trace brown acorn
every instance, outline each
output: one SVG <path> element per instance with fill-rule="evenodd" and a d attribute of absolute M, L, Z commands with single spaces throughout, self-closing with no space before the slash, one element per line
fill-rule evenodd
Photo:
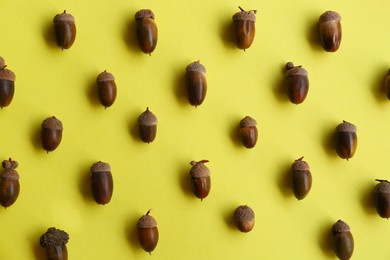
<path fill-rule="evenodd" d="M 97 80 L 98 94 L 100 102 L 105 108 L 110 107 L 114 102 L 116 98 L 117 93 L 117 89 L 114 76 L 110 73 L 106 71 L 104 71 L 98 75 Z"/>
<path fill-rule="evenodd" d="M 342 29 L 340 21 L 341 21 L 341 15 L 334 11 L 327 11 L 321 15 L 319 19 L 319 26 L 320 40 L 323 47 L 325 51 L 330 52 L 334 52 L 338 50 L 342 39 Z"/>
<path fill-rule="evenodd" d="M 76 33 L 75 18 L 64 10 L 64 12 L 55 16 L 53 20 L 54 24 L 55 35 L 57 44 L 62 50 L 64 49 L 68 49 L 72 46 L 74 42 L 76 37 Z"/>
<path fill-rule="evenodd" d="M 381 180 L 377 179 L 375 180 L 379 182 L 375 187 L 374 193 L 375 205 L 376 209 L 380 217 L 385 218 L 390 218 L 390 182 L 386 180 Z"/>
<path fill-rule="evenodd" d="M 299 200 L 303 199 L 310 191 L 312 184 L 312 176 L 310 170 L 310 168 L 307 162 L 302 160 L 305 157 L 301 157 L 294 162 L 291 167 L 292 175 L 292 184 L 294 196 Z"/>
<path fill-rule="evenodd" d="M 95 200 L 98 204 L 104 205 L 110 202 L 113 192 L 113 180 L 111 172 L 110 165 L 106 163 L 100 161 L 93 164 L 90 170 L 91 174 L 91 183 L 92 193 Z"/>
<path fill-rule="evenodd" d="M 66 244 L 68 243 L 69 237 L 69 236 L 65 231 L 57 229 L 53 227 L 51 227 L 40 238 L 40 246 L 46 249 L 46 254 L 47 260 L 67 260 L 68 258 L 68 254 Z"/>
<path fill-rule="evenodd" d="M 15 89 L 14 83 L 15 81 L 15 75 L 11 70 L 7 69 L 6 68 L 5 62 L 3 58 L 1 56 L 0 58 L 0 107 L 2 108 L 8 106 L 11 102 L 13 98 Z"/>
<path fill-rule="evenodd" d="M 300 66 L 294 66 L 293 62 L 288 62 L 286 65 L 285 85 L 289 99 L 293 104 L 299 104 L 303 102 L 308 94 L 309 86 L 308 74 L 306 70 Z"/>
<path fill-rule="evenodd" d="M 4 172 L 2 174 L 0 178 L 0 203 L 4 208 L 11 206 L 17 199 L 19 194 L 20 188 L 19 179 L 19 175 L 15 169 L 17 168 L 18 164 L 15 160 L 14 162 L 11 158 L 8 160 L 4 160 L 2 163 L 2 167 L 4 168 Z"/>
<path fill-rule="evenodd" d="M 48 152 L 55 150 L 61 142 L 62 138 L 63 127 L 61 121 L 57 119 L 57 118 L 53 116 L 53 117 L 46 118 L 43 122 L 41 126 L 42 127 L 41 132 L 41 139 L 43 148 Z"/>
<path fill-rule="evenodd" d="M 357 146 L 358 142 L 357 135 L 356 133 L 357 129 L 355 125 L 351 123 L 344 121 L 336 127 L 336 151 L 339 156 L 343 159 L 347 159 L 347 160 L 353 157 L 356 151 Z"/>
<path fill-rule="evenodd" d="M 196 107 L 202 104 L 205 98 L 207 90 L 206 69 L 204 65 L 197 61 L 190 64 L 186 67 L 186 78 L 187 96 L 188 100 L 191 105 Z"/>
<path fill-rule="evenodd" d="M 148 107 L 147 107 L 146 111 L 141 114 L 138 118 L 138 123 L 139 127 L 140 137 L 143 142 L 148 143 L 153 142 L 156 136 L 157 129 L 157 125 L 158 121 L 156 116 L 150 111 Z"/>
<path fill-rule="evenodd" d="M 190 171 L 191 179 L 192 186 L 194 195 L 202 200 L 207 197 L 210 191 L 211 186 L 210 171 L 208 167 L 203 164 L 209 162 L 208 160 L 202 160 L 198 162 L 192 161 L 191 162 L 192 167 Z"/>
<path fill-rule="evenodd" d="M 337 257 L 341 260 L 346 260 L 350 259 L 353 253 L 354 249 L 354 240 L 352 234 L 351 234 L 349 225 L 342 221 L 343 220 L 339 220 L 333 225 L 332 230 L 332 231 L 334 246 L 334 251 Z"/>
<path fill-rule="evenodd" d="M 242 142 L 245 147 L 249 149 L 254 147 L 256 145 L 258 137 L 258 133 L 257 126 L 256 128 L 257 122 L 252 117 L 248 116 L 247 116 L 240 121 L 240 128 L 239 132 L 241 139 Z"/>
<path fill-rule="evenodd" d="M 159 237 L 159 234 L 157 226 L 157 222 L 153 217 L 149 215 L 150 211 L 150 210 L 138 220 L 137 224 L 138 232 L 138 236 L 140 244 L 143 249 L 150 254 L 154 250 L 157 245 Z"/>
<path fill-rule="evenodd" d="M 236 221 L 237 228 L 242 232 L 246 233 L 252 230 L 255 224 L 255 216 L 254 212 L 251 208 L 246 205 L 242 205 L 238 207 L 237 207 L 235 211 L 234 212 L 234 217 Z"/>
<path fill-rule="evenodd" d="M 239 7 L 240 11 L 234 14 L 233 17 L 234 30 L 235 34 L 236 42 L 237 47 L 244 50 L 250 47 L 253 42 L 255 35 L 255 30 L 256 12 L 258 11 L 254 10 L 246 11 Z"/>
<path fill-rule="evenodd" d="M 135 13 L 136 27 L 136 37 L 139 44 L 140 49 L 145 53 L 150 55 L 154 51 L 157 44 L 158 36 L 158 31 L 157 26 L 154 20 L 155 16 L 151 10 L 147 9 L 143 9 Z"/>

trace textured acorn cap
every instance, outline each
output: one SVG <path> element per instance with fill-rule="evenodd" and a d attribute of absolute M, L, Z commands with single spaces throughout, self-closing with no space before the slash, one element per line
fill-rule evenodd
<path fill-rule="evenodd" d="M 8 160 L 4 160 L 2 163 L 2 167 L 4 168 L 4 172 L 2 173 L 1 178 L 5 178 L 14 180 L 18 180 L 19 179 L 19 175 L 15 169 L 18 167 L 18 163 L 17 162 L 10 159 Z"/>
<path fill-rule="evenodd" d="M 194 71 L 199 72 L 206 73 L 206 69 L 204 65 L 203 65 L 198 61 L 196 61 L 190 64 L 186 67 L 186 72 Z"/>
<path fill-rule="evenodd" d="M 143 18 L 148 18 L 155 19 L 155 16 L 153 12 L 149 9 L 143 9 L 136 12 L 135 16 L 135 20 L 137 20 Z"/>
<path fill-rule="evenodd" d="M 319 19 L 319 21 L 320 23 L 325 22 L 336 21 L 340 21 L 341 19 L 341 18 L 340 14 L 334 11 L 327 11 L 321 15 Z"/>
<path fill-rule="evenodd" d="M 255 216 L 254 212 L 251 208 L 246 205 L 242 205 L 238 207 L 237 207 L 235 211 L 234 212 L 234 218 L 239 222 L 251 221 L 254 220 Z"/>
<path fill-rule="evenodd" d="M 210 176 L 210 171 L 208 167 L 203 164 L 209 161 L 205 160 L 203 160 L 198 162 L 192 161 L 191 162 L 192 167 L 190 171 L 190 174 L 192 177 L 199 178 Z"/>
<path fill-rule="evenodd" d="M 307 76 L 308 74 L 307 70 L 306 70 L 300 66 L 294 66 L 292 62 L 288 62 L 286 65 L 287 70 L 286 73 L 286 77 L 292 76 L 295 75 L 300 75 Z"/>
<path fill-rule="evenodd" d="M 69 236 L 65 231 L 57 229 L 53 227 L 52 227 L 47 230 L 47 232 L 40 237 L 40 245 L 45 248 L 53 248 L 59 246 L 61 246 L 66 245 L 69 239 Z"/>
<path fill-rule="evenodd" d="M 158 121 L 156 116 L 150 111 L 149 112 L 149 108 L 147 108 L 145 112 L 141 113 L 141 114 L 138 118 L 138 124 L 141 125 L 146 126 L 150 126 L 157 125 Z"/>
<path fill-rule="evenodd" d="M 243 10 L 240 8 L 241 11 L 234 14 L 232 20 L 233 18 L 233 21 L 243 20 L 247 20 L 255 22 L 256 20 L 256 10 L 247 11 Z"/>
<path fill-rule="evenodd" d="M 247 116 L 241 120 L 240 123 L 240 128 L 248 127 L 252 127 L 257 125 L 257 124 L 256 120 L 249 116 Z"/>
<path fill-rule="evenodd" d="M 294 170 L 298 171 L 305 170 L 310 170 L 309 164 L 305 161 L 303 161 L 303 156 L 302 158 L 295 160 L 291 167 L 293 171 Z"/>
<path fill-rule="evenodd" d="M 342 121 L 344 122 L 340 124 L 336 127 L 336 131 L 341 132 L 355 132 L 357 131 L 357 127 L 353 124 L 346 121 Z"/>
<path fill-rule="evenodd" d="M 68 22 L 73 22 L 73 23 L 75 22 L 75 18 L 70 14 L 65 11 L 63 13 L 59 14 L 56 15 L 53 20 L 54 23 L 67 21 Z"/>
<path fill-rule="evenodd" d="M 114 76 L 110 73 L 106 71 L 105 71 L 101 73 L 100 73 L 97 78 L 97 82 L 112 81 L 116 80 L 115 79 Z"/>
<path fill-rule="evenodd" d="M 63 130 L 63 127 L 61 121 L 59 120 L 54 116 L 53 117 L 49 117 L 44 120 L 41 126 L 42 128 L 55 129 L 59 130 Z"/>
<path fill-rule="evenodd" d="M 151 216 L 147 214 L 149 214 L 149 210 L 148 213 L 140 218 L 137 223 L 137 227 L 140 228 L 150 228 L 157 227 L 157 221 Z"/>
<path fill-rule="evenodd" d="M 111 169 L 109 164 L 104 162 L 102 162 L 100 161 L 95 163 L 91 166 L 90 171 L 91 173 L 96 172 L 109 172 Z"/>
<path fill-rule="evenodd" d="M 333 225 L 332 230 L 332 232 L 335 233 L 350 232 L 350 228 L 349 225 L 341 220 L 339 220 Z"/>
<path fill-rule="evenodd" d="M 380 181 L 380 183 L 378 183 L 375 187 L 375 192 L 388 193 L 390 193 L 390 182 L 383 180 L 385 181 Z"/>
<path fill-rule="evenodd" d="M 11 81 L 15 81 L 16 76 L 15 75 L 11 70 L 5 68 L 1 69 L 3 67 L 0 67 L 0 79 L 10 80 Z"/>

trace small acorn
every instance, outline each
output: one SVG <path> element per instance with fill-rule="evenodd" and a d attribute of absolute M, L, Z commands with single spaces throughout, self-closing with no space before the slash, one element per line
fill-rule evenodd
<path fill-rule="evenodd" d="M 15 169 L 18 167 L 18 163 L 10 158 L 9 160 L 5 160 L 2 162 L 2 166 L 4 170 L 0 178 L 0 203 L 4 208 L 11 206 L 17 199 L 19 194 L 20 188 L 19 179 L 19 175 Z"/>
<path fill-rule="evenodd" d="M 40 238 L 40 243 L 41 247 L 45 248 L 46 252 L 47 260 L 67 260 L 68 258 L 68 254 L 66 244 L 68 243 L 69 237 L 69 236 L 65 231 L 57 229 L 53 227 L 51 227 Z"/>
<path fill-rule="evenodd" d="M 258 133 L 257 126 L 256 128 L 257 122 L 252 117 L 248 116 L 247 116 L 240 121 L 240 128 L 239 132 L 241 139 L 242 142 L 245 147 L 249 149 L 254 147 L 256 145 L 258 137 Z"/>
<path fill-rule="evenodd" d="M 192 167 L 190 171 L 191 179 L 192 186 L 194 195 L 202 200 L 207 197 L 210 191 L 211 186 L 210 171 L 208 167 L 203 164 L 209 162 L 208 160 L 202 160 L 198 162 L 193 161 L 189 164 L 193 166 Z"/>
<path fill-rule="evenodd" d="M 357 146 L 358 142 L 357 135 L 356 133 L 357 129 L 355 125 L 346 121 L 342 121 L 344 122 L 340 124 L 336 127 L 336 151 L 339 156 L 343 159 L 347 159 L 347 160 L 353 157 L 356 151 Z"/>
<path fill-rule="evenodd" d="M 375 180 L 379 182 L 375 187 L 374 193 L 375 205 L 376 209 L 380 217 L 385 218 L 390 218 L 390 182 L 386 180 L 381 180 L 377 179 Z"/>
<path fill-rule="evenodd" d="M 285 85 L 288 95 L 290 101 L 295 104 L 299 104 L 303 102 L 308 94 L 309 86 L 308 74 L 306 70 L 300 66 L 294 66 L 293 62 L 288 62 L 285 67 L 286 68 L 285 81 Z"/>
<path fill-rule="evenodd" d="M 75 18 L 64 10 L 64 12 L 55 16 L 53 20 L 56 40 L 57 45 L 63 50 L 64 49 L 68 49 L 72 46 L 74 42 L 76 37 L 76 33 Z"/>
<path fill-rule="evenodd" d="M 5 62 L 3 58 L 1 56 L 0 58 L 0 106 L 1 108 L 6 107 L 11 103 L 14 95 L 15 89 L 14 83 L 15 81 L 15 75 L 11 70 L 7 69 L 6 68 Z"/>
<path fill-rule="evenodd" d="M 255 35 L 255 27 L 256 15 L 257 11 L 255 10 L 246 11 L 240 7 L 239 6 L 240 12 L 234 13 L 233 18 L 234 29 L 236 40 L 236 44 L 239 49 L 243 49 L 244 51 L 248 48 L 250 47 L 253 42 Z"/>
<path fill-rule="evenodd" d="M 188 100 L 191 105 L 196 107 L 202 104 L 205 98 L 207 90 L 206 69 L 204 65 L 202 65 L 199 61 L 195 61 L 186 67 L 186 76 L 185 78 L 187 90 L 187 96 Z"/>
<path fill-rule="evenodd" d="M 41 139 L 43 148 L 48 152 L 55 150 L 61 142 L 62 138 L 63 127 L 61 121 L 57 119 L 57 118 L 53 116 L 54 117 L 49 117 L 44 120 L 41 126 Z"/>
<path fill-rule="evenodd" d="M 242 232 L 246 233 L 252 230 L 255 224 L 255 216 L 254 212 L 251 208 L 246 205 L 242 205 L 238 207 L 237 207 L 235 211 L 234 212 L 234 217 L 236 221 L 237 228 Z"/>
<path fill-rule="evenodd" d="M 110 73 L 106 71 L 104 71 L 98 75 L 97 80 L 98 94 L 100 102 L 105 108 L 110 107 L 114 102 L 116 98 L 117 93 L 117 89 L 114 76 Z"/>
<path fill-rule="evenodd" d="M 334 246 L 334 251 L 337 257 L 341 260 L 346 260 L 350 259 L 353 253 L 354 247 L 354 240 L 352 234 L 351 234 L 349 225 L 342 221 L 343 220 L 339 220 L 333 225 L 332 230 L 332 231 Z"/>
<path fill-rule="evenodd" d="M 136 37 L 139 44 L 140 49 L 145 53 L 150 55 L 154 51 L 157 44 L 158 36 L 158 31 L 157 26 L 154 20 L 155 16 L 151 10 L 147 9 L 143 9 L 138 11 L 135 15 L 136 25 Z"/>
<path fill-rule="evenodd" d="M 295 160 L 291 167 L 292 177 L 292 184 L 294 196 L 299 200 L 300 200 L 306 197 L 306 196 L 310 191 L 312 184 L 312 176 L 310 170 L 310 168 L 307 162 L 302 160 L 305 157 L 302 157 L 296 160 Z"/>
<path fill-rule="evenodd" d="M 150 254 L 154 250 L 157 245 L 159 237 L 159 234 L 157 226 L 157 222 L 153 217 L 149 215 L 150 211 L 150 210 L 138 220 L 137 224 L 138 232 L 138 236 L 140 244 L 143 249 Z"/>
<path fill-rule="evenodd" d="M 138 118 L 138 123 L 139 127 L 140 137 L 143 142 L 148 143 L 153 142 L 156 136 L 157 129 L 157 125 L 158 121 L 156 116 L 150 111 L 148 107 L 147 107 L 146 111 L 141 114 Z"/>
<path fill-rule="evenodd" d="M 342 29 L 340 21 L 341 21 L 341 15 L 334 11 L 327 11 L 321 15 L 319 19 L 319 26 L 320 40 L 323 47 L 325 51 L 330 52 L 334 52 L 338 50 L 342 39 Z"/>
<path fill-rule="evenodd" d="M 98 204 L 104 205 L 110 202 L 113 192 L 113 180 L 110 165 L 106 163 L 100 161 L 93 164 L 90 170 L 91 176 L 91 183 L 92 193 L 95 200 Z"/>

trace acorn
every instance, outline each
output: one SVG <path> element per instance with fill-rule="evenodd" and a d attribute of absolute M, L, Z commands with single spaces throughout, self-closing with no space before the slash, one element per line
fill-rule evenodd
<path fill-rule="evenodd" d="M 254 212 L 251 208 L 246 205 L 242 205 L 238 207 L 237 207 L 234 212 L 234 216 L 236 223 L 238 229 L 242 232 L 246 233 L 252 230 L 255 224 L 255 216 Z"/>
<path fill-rule="evenodd" d="M 91 176 L 91 183 L 92 193 L 95 201 L 99 204 L 104 205 L 110 202 L 112 196 L 113 190 L 113 180 L 110 165 L 107 163 L 99 161 L 99 162 L 93 164 L 90 170 Z"/>
<path fill-rule="evenodd" d="M 375 180 L 379 182 L 375 187 L 374 194 L 375 206 L 378 213 L 380 217 L 389 219 L 390 215 L 390 182 L 386 180 L 381 180 L 377 179 Z"/>
<path fill-rule="evenodd" d="M 4 208 L 11 206 L 17 199 L 19 194 L 20 188 L 19 179 L 19 175 L 15 169 L 18 167 L 18 163 L 10 158 L 9 160 L 5 160 L 2 162 L 2 166 L 4 170 L 0 178 L 0 203 Z"/>
<path fill-rule="evenodd" d="M 156 136 L 157 129 L 157 125 L 158 121 L 156 116 L 150 111 L 148 107 L 147 107 L 146 111 L 141 114 L 138 118 L 138 123 L 139 127 L 140 137 L 143 142 L 148 143 L 153 142 Z"/>
<path fill-rule="evenodd" d="M 204 65 L 202 65 L 199 61 L 195 61 L 186 67 L 186 75 L 185 79 L 187 90 L 187 96 L 188 100 L 191 105 L 196 107 L 202 104 L 205 98 L 207 90 L 206 69 Z"/>
<path fill-rule="evenodd" d="M 106 108 L 111 106 L 114 102 L 116 98 L 117 93 L 117 89 L 114 76 L 110 73 L 105 70 L 105 71 L 99 74 L 96 81 L 97 81 L 98 93 L 99 99 L 101 104 Z"/>
<path fill-rule="evenodd" d="M 257 126 L 256 128 L 257 122 L 252 117 L 248 116 L 247 116 L 240 121 L 240 128 L 239 132 L 241 139 L 242 142 L 245 147 L 249 149 L 254 147 L 256 145 L 258 137 L 258 133 Z"/>
<path fill-rule="evenodd" d="M 69 237 L 69 236 L 65 231 L 51 227 L 40 238 L 40 243 L 41 247 L 45 248 L 46 252 L 47 260 L 67 260 L 68 258 L 68 254 L 66 244 L 68 243 Z"/>
<path fill-rule="evenodd" d="M 76 33 L 75 18 L 64 10 L 64 12 L 55 16 L 53 20 L 56 40 L 57 45 L 63 50 L 64 49 L 68 49 L 72 46 L 74 42 L 76 37 Z"/>
<path fill-rule="evenodd" d="M 211 186 L 210 171 L 208 167 L 203 164 L 209 162 L 208 160 L 200 160 L 202 161 L 194 162 L 196 161 L 191 161 L 190 165 L 192 165 L 192 167 L 190 171 L 191 179 L 192 186 L 194 195 L 202 200 L 207 197 L 210 191 Z"/>
<path fill-rule="evenodd" d="M 310 191 L 312 184 L 312 176 L 310 170 L 310 168 L 307 162 L 302 160 L 305 157 L 302 157 L 298 159 L 294 161 L 295 162 L 291 165 L 292 179 L 292 184 L 294 196 L 299 200 L 300 200 L 306 197 L 306 196 Z"/>
<path fill-rule="evenodd" d="M 353 157 L 356 151 L 357 146 L 358 142 L 357 135 L 356 133 L 357 129 L 355 125 L 346 121 L 342 121 L 344 122 L 340 124 L 336 127 L 336 151 L 339 156 L 343 159 L 347 159 L 347 160 Z"/>
<path fill-rule="evenodd" d="M 0 58 L 0 106 L 1 108 L 6 107 L 11 103 L 14 95 L 15 88 L 14 84 L 15 80 L 15 75 L 11 70 L 7 69 L 6 68 L 5 62 L 3 58 L 1 56 Z"/>
<path fill-rule="evenodd" d="M 285 79 L 284 83 L 287 91 L 288 97 L 291 102 L 295 104 L 299 104 L 303 102 L 308 94 L 309 86 L 308 74 L 306 70 L 300 66 L 294 66 L 293 62 L 288 62 L 285 67 L 286 69 Z"/>
<path fill-rule="evenodd" d="M 332 230 L 334 249 L 334 251 L 337 257 L 341 260 L 346 260 L 350 259 L 353 253 L 354 247 L 354 240 L 352 234 L 351 234 L 349 225 L 342 221 L 343 220 L 339 220 L 333 225 Z"/>
<path fill-rule="evenodd" d="M 150 254 L 156 247 L 158 242 L 159 236 L 159 234 L 157 226 L 157 222 L 153 217 L 149 215 L 150 211 L 150 210 L 138 220 L 137 224 L 138 232 L 138 236 L 140 244 L 143 249 Z"/>
<path fill-rule="evenodd" d="M 321 15 L 319 19 L 319 31 L 321 44 L 325 51 L 330 52 L 334 52 L 338 50 L 341 42 L 342 38 L 341 18 L 340 14 L 334 11 L 327 11 Z"/>
<path fill-rule="evenodd" d="M 136 27 L 136 36 L 140 49 L 145 53 L 150 55 L 154 51 L 157 44 L 158 36 L 158 31 L 157 26 L 154 20 L 155 16 L 151 10 L 147 9 L 143 9 L 135 13 Z"/>
<path fill-rule="evenodd" d="M 44 120 L 41 126 L 41 139 L 43 148 L 48 152 L 55 150 L 61 142 L 62 138 L 63 127 L 61 121 L 57 119 L 57 118 L 53 116 L 54 117 L 49 117 Z"/>
<path fill-rule="evenodd" d="M 246 11 L 240 7 L 239 6 L 240 12 L 235 13 L 233 16 L 233 20 L 235 36 L 236 44 L 239 49 L 243 49 L 245 52 L 245 49 L 249 48 L 253 42 L 255 35 L 255 27 L 256 15 L 257 11 L 255 10 Z"/>

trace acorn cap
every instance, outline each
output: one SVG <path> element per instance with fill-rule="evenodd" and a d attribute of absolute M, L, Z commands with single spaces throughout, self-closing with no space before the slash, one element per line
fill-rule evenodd
<path fill-rule="evenodd" d="M 97 82 L 112 81 L 116 80 L 115 79 L 113 75 L 105 70 L 105 71 L 99 74 L 97 78 Z"/>
<path fill-rule="evenodd" d="M 341 220 L 339 220 L 333 225 L 332 230 L 332 232 L 335 233 L 350 232 L 350 228 L 349 225 Z"/>
<path fill-rule="evenodd" d="M 238 207 L 237 207 L 235 211 L 234 212 L 234 218 L 239 222 L 251 221 L 254 220 L 255 216 L 254 212 L 251 208 L 246 205 L 242 205 Z"/>
<path fill-rule="evenodd" d="M 239 7 L 241 11 L 234 14 L 232 19 L 234 20 L 232 21 L 245 20 L 249 20 L 255 22 L 256 20 L 256 15 L 255 15 L 257 11 L 255 10 L 246 11 Z"/>
<path fill-rule="evenodd" d="M 4 168 L 4 172 L 2 173 L 1 178 L 5 178 L 14 180 L 18 180 L 19 179 L 19 175 L 15 169 L 18 167 L 18 163 L 10 158 L 9 160 L 4 160 L 2 163 L 2 167 Z"/>
<path fill-rule="evenodd" d="M 75 18 L 71 15 L 72 14 L 66 13 L 66 9 L 63 13 L 59 14 L 56 15 L 53 20 L 54 23 L 67 21 L 68 22 L 72 22 L 74 23 L 75 22 Z"/>
<path fill-rule="evenodd" d="M 41 126 L 43 128 L 54 129 L 59 130 L 63 130 L 63 127 L 61 121 L 59 120 L 54 116 L 53 117 L 49 117 L 44 120 Z"/>
<path fill-rule="evenodd" d="M 0 79 L 8 80 L 13 81 L 15 81 L 16 76 L 15 75 L 11 70 L 4 68 L 4 66 L 2 67 L 0 67 Z M 2 68 L 4 69 L 1 69 Z"/>
<path fill-rule="evenodd" d="M 52 227 L 47 230 L 47 232 L 40 237 L 40 245 L 45 248 L 53 248 L 59 246 L 61 246 L 66 245 L 69 239 L 69 236 L 65 231 L 57 229 L 53 227 Z"/>
<path fill-rule="evenodd" d="M 325 22 L 336 21 L 340 21 L 341 19 L 341 18 L 340 14 L 334 11 L 327 11 L 321 15 L 319 19 L 319 21 L 320 23 Z"/>
<path fill-rule="evenodd" d="M 346 121 L 342 121 L 344 122 L 340 124 L 336 127 L 336 131 L 339 132 L 355 132 L 357 131 L 357 127 L 353 124 Z"/>
<path fill-rule="evenodd" d="M 296 170 L 294 171 L 299 171 L 310 170 L 309 164 L 305 161 L 303 161 L 304 156 L 299 159 L 295 160 L 291 167 L 293 171 Z"/>
<path fill-rule="evenodd" d="M 143 18 L 148 18 L 155 19 L 155 16 L 153 12 L 149 9 L 143 9 L 136 12 L 135 16 L 135 20 L 137 20 Z"/>
<path fill-rule="evenodd" d="M 286 73 L 286 77 L 292 76 L 295 75 L 300 75 L 307 76 L 308 74 L 307 70 L 306 70 L 300 66 L 293 66 L 295 65 L 291 62 L 288 62 L 286 65 L 287 70 Z"/>
<path fill-rule="evenodd" d="M 100 161 L 95 163 L 91 166 L 90 171 L 91 173 L 96 172 L 109 172 L 111 169 L 109 164 L 104 162 L 102 162 Z"/>
<path fill-rule="evenodd" d="M 192 167 L 190 171 L 190 175 L 193 177 L 198 178 L 206 177 L 210 176 L 210 171 L 208 167 L 203 164 L 209 162 L 208 160 L 203 160 L 198 162 L 192 161 L 191 162 Z"/>
<path fill-rule="evenodd" d="M 257 124 L 256 120 L 249 116 L 247 116 L 241 120 L 240 123 L 240 128 L 249 127 L 253 127 L 257 125 Z"/>
<path fill-rule="evenodd" d="M 150 113 L 148 106 L 146 110 L 146 111 L 141 114 L 138 118 L 138 124 L 141 125 L 146 126 L 150 126 L 157 125 L 158 121 L 156 116 L 151 112 Z"/>
<path fill-rule="evenodd" d="M 149 215 L 150 209 L 145 216 L 144 214 L 138 221 L 137 224 L 138 229 L 139 228 L 150 228 L 157 227 L 157 222 L 153 217 Z"/>
<path fill-rule="evenodd" d="M 206 69 L 204 65 L 203 65 L 198 61 L 196 61 L 190 64 L 186 67 L 186 72 L 195 71 L 199 72 L 206 73 Z"/>
<path fill-rule="evenodd" d="M 385 180 L 376 180 L 381 182 L 379 183 L 375 186 L 375 192 L 386 193 L 390 193 L 390 182 L 389 182 Z"/>

